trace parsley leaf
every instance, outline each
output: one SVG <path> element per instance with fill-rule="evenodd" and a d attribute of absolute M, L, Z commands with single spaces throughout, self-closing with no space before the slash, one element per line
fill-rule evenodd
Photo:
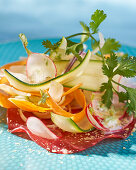
<path fill-rule="evenodd" d="M 90 28 L 93 32 L 93 34 L 94 34 L 98 32 L 98 28 L 100 24 L 104 21 L 107 16 L 106 13 L 105 15 L 103 10 L 99 10 L 97 9 L 91 17 L 92 22 L 91 20 L 90 24 Z"/>

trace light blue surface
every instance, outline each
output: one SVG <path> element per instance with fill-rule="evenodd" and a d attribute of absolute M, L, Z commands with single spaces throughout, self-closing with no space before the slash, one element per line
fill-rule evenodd
<path fill-rule="evenodd" d="M 125 140 L 113 139 L 105 140 L 93 147 L 82 152 L 70 155 L 66 155 L 56 154 L 50 153 L 33 142 L 25 139 L 20 138 L 12 134 L 7 131 L 7 125 L 3 124 L 0 124 L 0 170 L 55 170 L 53 169 L 60 170 L 84 170 L 82 169 L 89 170 L 130 170 L 134 170 L 136 166 L 136 133 L 135 133 Z M 15 43 L 0 44 L 0 65 L 13 61 L 17 60 L 21 56 L 27 56 L 20 42 L 13 42 Z M 29 46 L 33 52 L 44 52 L 44 48 L 40 45 L 42 40 L 33 40 L 35 41 L 30 41 Z M 131 55 L 136 55 L 136 48 L 129 47 L 127 46 L 123 46 L 122 49 L 125 52 L 127 52 Z M 2 110 L 0 114 L 1 116 Z M 56 40 L 51 40 L 54 41 Z"/>
<path fill-rule="evenodd" d="M 107 19 L 103 23 L 101 26 L 101 31 L 106 38 L 111 37 L 115 38 L 123 43 L 132 45 L 136 47 L 136 19 L 135 21 L 136 15 L 136 0 L 0 0 L 0 41 L 9 41 L 18 39 L 18 34 L 22 32 L 26 34 L 29 39 L 44 37 L 54 37 L 67 36 L 82 31 L 79 21 L 83 21 L 89 24 L 90 18 L 93 12 L 97 9 L 103 9 L 107 15 Z"/>

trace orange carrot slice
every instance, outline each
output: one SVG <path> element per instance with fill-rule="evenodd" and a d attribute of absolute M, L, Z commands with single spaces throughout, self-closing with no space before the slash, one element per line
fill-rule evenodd
<path fill-rule="evenodd" d="M 15 61 L 17 62 L 12 62 L 2 66 L 1 68 L 0 66 L 0 69 L 9 69 L 11 66 L 16 65 L 25 65 L 27 60 L 25 59 L 26 60 Z"/>
<path fill-rule="evenodd" d="M 10 96 L 3 93 L 0 93 L 0 106 L 6 108 L 17 108 L 15 105 L 8 100 L 9 97 Z"/>
<path fill-rule="evenodd" d="M 65 92 L 64 92 L 62 96 L 64 96 L 68 95 L 68 94 L 73 92 L 79 88 L 82 84 L 82 83 L 79 84 L 71 88 Z"/>
<path fill-rule="evenodd" d="M 13 98 L 9 98 L 9 101 L 16 105 L 17 107 L 23 110 L 31 112 L 44 112 L 52 110 L 53 109 L 41 107 L 34 104 L 33 103 L 23 99 Z"/>
<path fill-rule="evenodd" d="M 77 96 L 79 101 L 80 99 L 80 104 L 81 104 L 83 108 L 81 112 L 74 114 L 71 113 L 66 111 L 54 101 L 51 97 L 47 98 L 46 102 L 52 109 L 55 113 L 66 117 L 70 117 L 74 122 L 78 122 L 83 119 L 85 115 L 86 103 L 85 97 L 83 93 L 80 89 L 76 89 L 78 90 L 74 91 L 74 95 L 77 99 Z"/>

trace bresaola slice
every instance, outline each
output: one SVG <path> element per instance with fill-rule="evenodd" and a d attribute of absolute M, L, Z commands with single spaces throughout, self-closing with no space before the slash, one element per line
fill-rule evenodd
<path fill-rule="evenodd" d="M 69 154 L 85 150 L 86 149 L 93 146 L 104 139 L 109 138 L 121 138 L 123 139 L 128 137 L 132 131 L 133 127 L 134 128 L 135 121 L 133 118 L 133 120 L 126 128 L 121 130 L 120 132 L 110 133 L 106 133 L 96 129 L 90 132 L 85 133 L 77 134 L 66 132 L 64 132 L 56 127 L 54 127 L 53 123 L 49 120 L 43 120 L 43 124 L 44 122 L 46 125 L 55 135 L 61 137 L 58 139 L 49 139 L 43 138 L 33 134 L 31 131 L 29 131 L 25 123 L 20 117 L 17 109 L 8 109 L 7 113 L 8 121 L 8 127 L 10 131 L 10 132 L 14 133 L 15 132 L 25 132 L 23 136 L 25 137 L 25 133 L 27 133 L 30 138 L 36 143 L 50 152 L 55 153 L 65 154 Z M 32 116 L 32 113 L 28 112 L 24 112 L 25 116 L 28 117 Z"/>

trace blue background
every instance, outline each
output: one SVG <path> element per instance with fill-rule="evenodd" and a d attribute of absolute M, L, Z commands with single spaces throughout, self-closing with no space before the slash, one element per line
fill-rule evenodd
<path fill-rule="evenodd" d="M 101 27 L 101 31 L 105 37 L 112 37 L 116 38 L 121 41 L 121 43 L 129 45 L 136 46 L 136 0 L 0 0 L 0 42 L 14 40 L 18 40 L 18 34 L 21 32 L 25 33 L 29 39 L 41 38 L 45 39 L 49 37 L 59 37 L 63 35 L 65 36 L 82 31 L 79 22 L 82 20 L 89 24 L 90 17 L 93 12 L 97 9 L 103 9 L 108 16 L 106 20 Z"/>

